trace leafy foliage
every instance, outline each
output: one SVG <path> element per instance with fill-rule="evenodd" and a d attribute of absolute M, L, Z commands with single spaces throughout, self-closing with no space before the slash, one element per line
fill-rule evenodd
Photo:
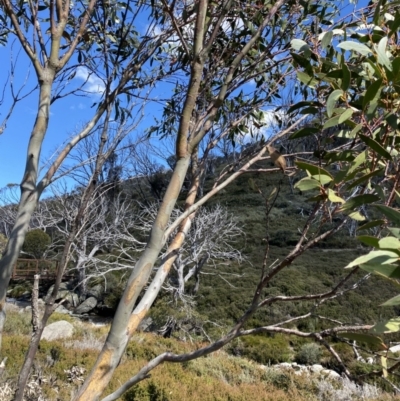
<path fill-rule="evenodd" d="M 25 241 L 23 246 L 23 250 L 34 257 L 34 258 L 38 259 L 42 258 L 46 250 L 51 242 L 51 238 L 47 233 L 40 229 L 35 229 L 30 231 L 26 234 Z"/>
<path fill-rule="evenodd" d="M 332 218 L 345 214 L 357 224 L 364 222 L 366 226 L 358 228 L 370 231 L 366 235 L 358 236 L 359 240 L 374 249 L 367 254 L 360 256 L 348 264 L 347 268 L 358 268 L 385 277 L 393 282 L 400 275 L 400 244 L 397 227 L 400 221 L 400 211 L 396 208 L 400 175 L 399 162 L 400 143 L 398 139 L 399 121 L 397 116 L 400 88 L 399 63 L 400 45 L 396 31 L 400 23 L 400 15 L 392 3 L 379 2 L 374 13 L 365 13 L 362 21 L 349 24 L 333 25 L 320 33 L 318 45 L 313 36 L 304 39 L 304 45 L 292 40 L 293 56 L 293 66 L 297 70 L 298 86 L 306 100 L 295 110 L 307 113 L 316 104 L 320 113 L 312 112 L 308 125 L 312 128 L 308 131 L 303 130 L 291 136 L 312 135 L 315 129 L 320 131 L 320 147 L 313 152 L 317 160 L 311 168 L 301 163 L 297 166 L 306 172 L 308 177 L 304 178 L 295 185 L 303 191 L 313 191 L 313 196 L 310 200 L 319 202 L 328 208 Z M 376 324 L 372 333 L 379 333 L 399 331 L 400 327 L 396 318 Z M 379 344 L 385 348 L 381 338 L 370 334 L 342 333 L 348 338 L 372 344 Z M 337 164 L 340 168 L 330 175 L 323 172 L 313 176 L 313 169 Z M 400 304 L 400 297 L 396 296 L 383 304 L 389 306 Z M 383 372 L 387 374 L 387 366 L 383 365 Z"/>

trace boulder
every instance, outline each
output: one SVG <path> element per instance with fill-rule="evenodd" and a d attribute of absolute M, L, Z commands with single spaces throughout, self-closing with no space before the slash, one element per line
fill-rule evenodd
<path fill-rule="evenodd" d="M 400 344 L 393 346 L 389 348 L 389 351 L 393 353 L 397 353 L 400 352 Z"/>
<path fill-rule="evenodd" d="M 94 297 L 98 300 L 101 300 L 103 296 L 104 292 L 104 286 L 100 284 L 98 284 L 89 289 L 87 293 L 88 297 Z"/>
<path fill-rule="evenodd" d="M 80 304 L 79 303 L 79 298 L 77 294 L 69 290 L 68 291 L 67 284 L 65 283 L 61 283 L 60 286 L 59 290 L 56 297 L 56 301 L 63 299 L 65 299 L 64 303 L 65 302 L 68 302 L 71 306 L 75 307 Z M 51 286 L 48 291 L 46 297 L 46 301 L 50 296 L 53 290 L 54 286 Z"/>
<path fill-rule="evenodd" d="M 44 328 L 42 336 L 42 339 L 49 341 L 51 341 L 61 339 L 70 338 L 73 334 L 73 332 L 74 328 L 72 324 L 66 321 L 58 321 L 51 324 L 50 324 Z"/>
<path fill-rule="evenodd" d="M 89 297 L 76 308 L 74 312 L 76 314 L 82 314 L 90 312 L 93 309 L 97 306 L 97 299 L 94 297 Z"/>
<path fill-rule="evenodd" d="M 71 312 L 62 305 L 59 305 L 55 310 L 55 312 L 62 314 L 70 314 Z"/>
<path fill-rule="evenodd" d="M 341 375 L 335 371 L 326 369 L 323 369 L 321 372 L 321 374 L 324 374 L 329 377 L 329 378 L 338 380 L 341 379 Z"/>
<path fill-rule="evenodd" d="M 309 367 L 310 371 L 312 371 L 314 373 L 320 373 L 323 369 L 324 371 L 324 367 L 322 365 L 318 364 L 314 364 Z"/>

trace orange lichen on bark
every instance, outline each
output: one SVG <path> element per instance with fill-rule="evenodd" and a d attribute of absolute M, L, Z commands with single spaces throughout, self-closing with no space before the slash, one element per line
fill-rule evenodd
<path fill-rule="evenodd" d="M 104 383 L 108 384 L 110 379 L 106 377 L 115 370 L 111 369 L 112 365 L 112 359 L 114 355 L 114 351 L 110 349 L 103 349 L 103 350 L 99 356 L 97 362 L 96 366 L 93 371 L 91 379 L 87 383 L 87 385 L 80 394 L 74 401 L 83 401 L 97 399 L 101 395 L 105 388 Z"/>
<path fill-rule="evenodd" d="M 129 320 L 127 328 L 127 332 L 130 338 L 131 335 L 132 336 L 137 329 L 142 320 L 145 316 L 148 311 L 148 308 L 146 308 L 141 311 L 137 313 L 132 314 Z"/>

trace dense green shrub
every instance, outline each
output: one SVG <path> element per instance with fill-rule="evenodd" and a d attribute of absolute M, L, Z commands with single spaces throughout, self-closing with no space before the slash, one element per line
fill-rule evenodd
<path fill-rule="evenodd" d="M 8 296 L 11 298 L 19 298 L 24 295 L 29 294 L 31 293 L 32 289 L 32 283 L 31 283 L 27 281 L 21 281 L 14 285 L 12 289 L 8 292 Z"/>
<path fill-rule="evenodd" d="M 292 246 L 297 244 L 298 239 L 296 237 L 296 233 L 292 231 L 288 230 L 279 230 L 272 234 L 269 242 L 271 246 L 272 245 L 282 247 Z"/>
<path fill-rule="evenodd" d="M 23 251 L 31 255 L 36 259 L 41 259 L 44 253 L 51 242 L 50 236 L 41 229 L 37 229 L 29 231 L 26 235 L 25 240 L 23 246 Z"/>
<path fill-rule="evenodd" d="M 316 364 L 320 362 L 321 355 L 321 351 L 319 346 L 317 344 L 313 343 L 308 343 L 301 346 L 301 347 L 295 357 L 296 362 L 301 364 L 308 365 Z"/>
<path fill-rule="evenodd" d="M 290 361 L 292 355 L 289 346 L 288 338 L 282 335 L 276 335 L 272 337 L 269 337 L 258 335 L 250 336 L 243 337 L 232 343 L 229 349 L 229 352 L 235 355 L 245 357 L 253 360 L 261 364 L 267 365 Z"/>

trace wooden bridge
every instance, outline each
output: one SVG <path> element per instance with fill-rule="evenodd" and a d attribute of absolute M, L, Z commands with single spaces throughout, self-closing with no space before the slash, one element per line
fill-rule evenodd
<path fill-rule="evenodd" d="M 11 278 L 13 280 L 19 280 L 23 279 L 26 280 L 33 279 L 35 274 L 40 274 L 41 279 L 48 280 L 55 280 L 59 262 L 56 260 L 47 260 L 25 259 L 18 259 L 14 265 Z M 72 276 L 66 272 L 63 277 L 65 278 Z"/>

